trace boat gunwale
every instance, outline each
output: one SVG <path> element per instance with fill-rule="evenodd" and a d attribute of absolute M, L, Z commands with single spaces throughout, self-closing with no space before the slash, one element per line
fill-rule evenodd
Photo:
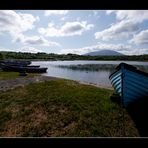
<path fill-rule="evenodd" d="M 124 65 L 124 69 L 126 69 L 130 71 L 135 72 L 139 74 L 141 74 L 147 77 L 148 77 L 148 73 L 145 72 L 137 69 L 137 68 L 131 65 L 125 63 L 121 63 L 114 69 L 118 69 L 112 73 L 109 77 L 110 80 L 111 78 L 114 74 L 120 70 L 121 65 Z"/>

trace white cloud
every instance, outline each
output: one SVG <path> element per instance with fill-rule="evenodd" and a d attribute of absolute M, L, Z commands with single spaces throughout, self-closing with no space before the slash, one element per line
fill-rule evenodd
<path fill-rule="evenodd" d="M 125 55 L 137 55 L 148 54 L 148 49 L 144 48 L 135 48 L 133 49 L 132 49 L 125 51 L 124 52 Z"/>
<path fill-rule="evenodd" d="M 97 16 L 100 12 L 102 10 L 92 10 L 94 16 Z"/>
<path fill-rule="evenodd" d="M 138 22 L 140 23 L 144 21 L 144 20 L 148 20 L 148 10 L 109 10 L 105 12 L 108 14 L 115 13 L 116 14 L 116 18 L 119 20 L 129 20 L 135 23 L 139 23 Z"/>
<path fill-rule="evenodd" d="M 45 16 L 56 15 L 64 15 L 68 13 L 70 11 L 66 10 L 45 10 L 44 16 L 45 14 Z"/>
<path fill-rule="evenodd" d="M 4 47 L 0 47 L 0 51 L 4 51 L 15 52 L 15 50 L 6 48 Z"/>
<path fill-rule="evenodd" d="M 93 24 L 89 24 L 85 21 L 80 22 L 76 21 L 77 22 L 67 22 L 62 26 L 61 27 L 61 28 L 54 27 L 54 25 L 52 24 L 48 24 L 48 28 L 40 28 L 39 27 L 38 32 L 46 36 L 52 36 L 50 37 L 54 36 L 58 37 L 63 36 L 69 36 L 80 35 L 85 31 L 89 30 L 95 26 Z"/>
<path fill-rule="evenodd" d="M 6 32 L 10 34 L 13 38 L 15 40 L 17 40 L 18 36 L 21 36 L 22 33 L 28 30 L 30 30 L 34 28 L 34 22 L 39 21 L 39 17 L 34 17 L 33 15 L 25 13 L 16 13 L 15 11 L 9 10 L 0 10 L 0 32 Z"/>
<path fill-rule="evenodd" d="M 130 21 L 122 21 L 111 25 L 111 27 L 99 32 L 96 32 L 95 34 L 95 38 L 97 39 L 106 40 L 106 41 L 114 39 L 118 39 L 118 40 L 120 39 L 127 38 L 131 35 L 132 35 L 139 29 L 137 24 L 134 23 Z"/>
<path fill-rule="evenodd" d="M 70 49 L 63 49 L 58 53 L 63 54 L 71 53 L 76 54 L 78 54 L 79 52 L 80 55 L 83 54 L 90 52 L 99 51 L 99 50 L 103 50 L 107 49 L 116 51 L 126 55 L 135 55 L 148 54 L 148 49 L 144 48 L 134 48 L 130 45 L 118 44 L 107 44 L 97 43 L 99 44 L 95 45 L 80 48 Z"/>
<path fill-rule="evenodd" d="M 124 54 L 124 52 L 132 50 L 130 45 L 116 44 L 106 44 L 98 43 L 97 45 L 89 46 L 80 48 L 72 49 L 62 49 L 60 53 L 63 54 L 71 53 L 76 54 L 84 54 L 89 52 L 100 51 L 98 50 L 103 50 L 107 49 L 116 51 L 120 52 Z"/>
<path fill-rule="evenodd" d="M 63 17 L 59 20 L 64 21 L 69 18 L 67 17 Z"/>
<path fill-rule="evenodd" d="M 114 39 L 117 40 L 121 39 L 125 39 L 131 36 L 132 34 L 132 36 L 138 31 L 139 27 L 138 27 L 140 22 L 141 23 L 146 20 L 148 20 L 148 10 L 107 10 L 106 13 L 108 15 L 112 13 L 114 13 L 116 16 L 117 22 L 111 25 L 112 26 L 102 31 L 98 32 L 95 33 L 95 38 L 97 39 L 106 40 L 106 41 Z"/>
<path fill-rule="evenodd" d="M 31 53 L 44 52 L 41 50 L 33 47 L 25 46 L 23 47 L 22 47 L 18 49 L 9 49 L 1 47 L 0 46 L 0 51 L 4 51 L 15 52 L 31 52 Z"/>
<path fill-rule="evenodd" d="M 48 40 L 41 36 L 28 36 L 20 35 L 20 37 L 19 35 L 16 41 L 16 42 L 20 42 L 26 45 L 36 45 L 43 46 L 52 47 L 59 46 L 57 47 L 61 46 L 59 43 L 55 42 L 48 41 Z"/>
<path fill-rule="evenodd" d="M 82 17 L 77 17 L 76 20 L 78 22 L 80 22 L 81 18 Z"/>
<path fill-rule="evenodd" d="M 106 14 L 108 14 L 108 15 L 116 11 L 117 10 L 106 10 Z"/>
<path fill-rule="evenodd" d="M 135 35 L 134 36 L 132 40 L 130 41 L 131 43 L 140 44 L 148 44 L 148 30 L 144 30 L 139 33 Z"/>
<path fill-rule="evenodd" d="M 40 21 L 40 17 L 38 16 L 34 17 L 36 18 L 36 22 L 39 22 Z"/>
<path fill-rule="evenodd" d="M 56 42 L 52 42 L 47 40 L 42 37 L 34 36 L 30 37 L 29 37 L 24 40 L 24 42 L 25 44 L 38 45 L 51 47 L 52 45 L 52 47 L 55 46 L 60 46 L 60 44 Z"/>
<path fill-rule="evenodd" d="M 23 47 L 22 47 L 16 50 L 18 52 L 26 52 L 33 53 L 42 52 L 44 51 L 33 47 L 25 46 Z"/>

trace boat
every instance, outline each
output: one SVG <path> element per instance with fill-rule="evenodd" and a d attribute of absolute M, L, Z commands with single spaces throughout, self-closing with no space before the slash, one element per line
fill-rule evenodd
<path fill-rule="evenodd" d="M 137 68 L 131 65 L 124 63 L 120 63 L 116 68 L 116 69 L 109 77 L 109 78 L 111 81 L 111 83 L 114 88 L 116 93 L 120 96 L 123 107 L 128 107 L 128 105 L 134 102 L 139 99 L 146 98 L 148 98 L 148 73 L 138 70 Z"/>
<path fill-rule="evenodd" d="M 48 68 L 33 67 L 25 66 L 11 65 L 7 64 L 9 65 L 2 63 L 1 62 L 1 67 L 3 71 L 9 71 L 20 72 L 35 73 L 45 73 L 46 72 Z"/>
<path fill-rule="evenodd" d="M 0 61 L 0 63 L 1 63 L 13 66 L 27 66 L 31 64 L 31 61 L 23 60 L 2 60 L 4 61 Z"/>
<path fill-rule="evenodd" d="M 40 67 L 40 65 L 26 65 L 28 66 L 24 66 L 27 67 Z"/>
<path fill-rule="evenodd" d="M 30 65 L 31 63 L 31 61 L 26 61 L 20 60 L 22 61 L 18 60 L 20 61 L 16 60 L 7 60 L 3 61 L 0 61 L 0 63 L 7 64 L 5 65 L 15 66 L 28 67 L 40 67 L 40 65 Z"/>

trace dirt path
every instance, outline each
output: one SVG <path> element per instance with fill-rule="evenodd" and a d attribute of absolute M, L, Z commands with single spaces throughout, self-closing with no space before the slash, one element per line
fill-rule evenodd
<path fill-rule="evenodd" d="M 23 78 L 18 78 L 6 80 L 0 80 L 0 91 L 6 91 L 10 89 L 14 89 L 15 87 L 29 85 L 27 84 L 42 82 L 51 80 L 55 80 L 59 78 L 54 77 L 44 76 L 36 76 L 34 77 L 27 78 L 21 77 Z"/>

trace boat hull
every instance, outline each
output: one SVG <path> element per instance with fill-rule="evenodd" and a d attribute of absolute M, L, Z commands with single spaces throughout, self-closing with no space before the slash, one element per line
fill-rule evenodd
<path fill-rule="evenodd" d="M 117 94 L 119 94 L 122 100 L 123 105 L 126 107 L 131 103 L 136 101 L 136 100 L 148 97 L 148 74 L 140 71 L 135 68 L 135 67 L 127 65 L 128 64 L 122 63 L 121 64 L 114 73 L 110 75 L 109 79 L 111 80 L 111 84 L 112 84 Z"/>
<path fill-rule="evenodd" d="M 19 60 L 20 61 L 14 60 L 4 60 L 6 61 L 1 61 L 0 63 L 12 66 L 27 66 L 31 64 L 31 61 L 27 61 Z"/>
<path fill-rule="evenodd" d="M 1 65 L 2 70 L 7 71 L 21 72 L 34 73 L 45 73 L 46 72 L 48 68 L 43 68 L 35 67 L 31 67 L 17 66 L 13 66 L 2 64 Z"/>

